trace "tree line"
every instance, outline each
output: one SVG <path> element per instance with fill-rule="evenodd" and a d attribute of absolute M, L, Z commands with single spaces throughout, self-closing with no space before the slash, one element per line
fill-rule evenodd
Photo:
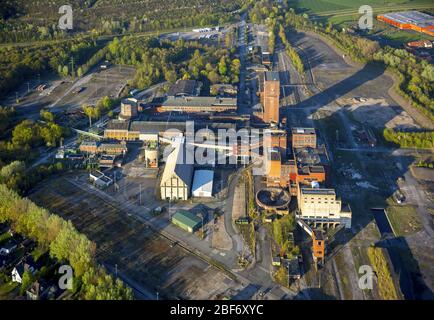
<path fill-rule="evenodd" d="M 216 2 L 211 0 L 200 0 L 192 2 L 188 0 L 173 0 L 169 1 L 147 0 L 145 6 L 141 1 L 131 0 L 114 1 L 108 0 L 89 1 L 75 0 L 70 1 L 75 13 L 79 12 L 81 14 L 74 14 L 74 29 L 70 31 L 59 30 L 58 23 L 59 15 L 58 11 L 60 6 L 64 4 L 61 0 L 41 0 L 37 1 L 19 0 L 8 0 L 0 9 L 0 14 L 3 18 L 0 22 L 0 27 L 3 32 L 0 35 L 0 42 L 8 42 L 12 43 L 30 41 L 45 41 L 71 38 L 78 35 L 108 35 L 144 32 L 199 26 L 221 25 L 239 19 L 237 10 L 241 8 L 243 1 L 239 0 L 225 0 Z"/>
<path fill-rule="evenodd" d="M 291 61 L 298 72 L 302 77 L 304 74 L 304 65 L 302 60 L 300 56 L 297 52 L 291 45 L 289 41 L 287 39 L 285 29 L 280 23 L 279 26 L 279 36 L 281 40 L 285 47 L 287 53 Z"/>
<path fill-rule="evenodd" d="M 393 143 L 401 147 L 408 148 L 433 149 L 434 145 L 434 132 L 408 132 L 385 128 L 383 132 L 383 136 L 386 141 Z"/>
<path fill-rule="evenodd" d="M 49 251 L 50 256 L 61 262 L 66 262 L 72 266 L 74 273 L 74 289 L 79 298 L 94 300 L 108 300 L 133 299 L 132 290 L 124 285 L 121 280 L 115 279 L 107 273 L 105 269 L 97 264 L 95 256 L 96 245 L 92 242 L 84 235 L 78 232 L 70 221 L 67 221 L 56 215 L 51 214 L 45 209 L 38 206 L 28 199 L 20 197 L 17 193 L 0 183 L 0 222 L 7 222 L 11 224 L 13 230 L 37 242 L 40 247 Z"/>

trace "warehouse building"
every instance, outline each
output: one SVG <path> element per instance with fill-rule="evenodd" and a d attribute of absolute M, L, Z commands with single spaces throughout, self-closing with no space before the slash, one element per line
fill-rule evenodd
<path fill-rule="evenodd" d="M 168 88 L 167 96 L 174 97 L 196 96 L 200 94 L 202 83 L 198 81 L 194 80 L 178 80 Z"/>
<path fill-rule="evenodd" d="M 279 109 L 280 87 L 280 81 L 278 72 L 265 72 L 259 79 L 260 99 L 263 107 L 263 111 L 262 120 L 267 123 L 279 123 Z"/>
<path fill-rule="evenodd" d="M 195 113 L 199 113 L 203 114 L 206 113 L 210 114 L 217 113 L 232 113 L 236 112 L 237 108 L 237 98 L 217 97 L 198 97 L 194 96 L 182 97 L 184 96 L 178 97 L 168 96 L 167 98 L 161 101 L 157 101 L 152 103 L 155 107 L 155 111 L 159 113 L 170 112 Z"/>
<path fill-rule="evenodd" d="M 214 175 L 214 171 L 210 170 L 196 170 L 194 174 L 192 191 L 192 195 L 195 197 L 212 197 L 213 183 Z"/>
<path fill-rule="evenodd" d="M 127 154 L 128 148 L 126 144 L 125 141 L 117 142 L 107 142 L 91 141 L 85 140 L 80 144 L 79 150 L 84 153 L 93 154 L 102 154 L 119 155 L 123 155 Z"/>
<path fill-rule="evenodd" d="M 165 167 L 161 178 L 160 187 L 161 198 L 164 200 L 187 200 L 189 197 L 191 192 L 193 172 L 194 168 L 193 164 L 186 164 L 186 151 L 185 144 L 181 141 L 174 149 L 167 158 Z"/>
<path fill-rule="evenodd" d="M 434 17 L 428 14 L 417 11 L 405 11 L 403 12 L 397 12 L 378 15 L 377 19 L 392 25 L 400 29 L 412 30 L 434 36 Z"/>
<path fill-rule="evenodd" d="M 104 132 L 104 138 L 113 140 L 128 141 L 136 140 L 145 141 L 158 141 L 160 136 L 169 139 L 179 136 L 186 131 L 186 122 L 149 121 L 128 121 L 110 120 Z M 194 128 L 196 131 L 200 129 L 207 128 L 215 132 L 219 129 L 236 129 L 236 123 L 229 123 L 209 121 L 194 121 Z"/>
<path fill-rule="evenodd" d="M 179 227 L 188 232 L 193 233 L 201 226 L 202 219 L 197 216 L 194 214 L 188 211 L 182 210 L 178 210 L 171 218 L 171 222 L 175 225 Z"/>

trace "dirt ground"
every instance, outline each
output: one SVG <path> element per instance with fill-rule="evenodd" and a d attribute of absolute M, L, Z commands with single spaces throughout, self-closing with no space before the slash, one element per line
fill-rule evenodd
<path fill-rule="evenodd" d="M 213 232 L 212 235 L 212 247 L 223 250 L 231 250 L 232 248 L 232 241 L 230 237 L 225 228 L 225 219 L 224 215 L 223 215 L 218 218 L 217 222 L 214 226 Z"/>
<path fill-rule="evenodd" d="M 384 99 L 361 98 L 364 101 L 360 101 L 360 98 L 351 98 L 353 99 L 346 99 L 347 104 L 346 109 L 349 111 L 356 121 L 378 128 L 402 129 L 419 128 L 413 119 L 409 116 L 407 112 L 399 108 L 394 108 Z"/>

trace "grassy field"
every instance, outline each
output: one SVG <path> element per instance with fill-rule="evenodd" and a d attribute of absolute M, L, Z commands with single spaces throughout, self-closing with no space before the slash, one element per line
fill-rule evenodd
<path fill-rule="evenodd" d="M 399 205 L 391 204 L 386 209 L 389 220 L 397 236 L 403 236 L 412 234 L 422 229 L 422 225 L 420 219 L 416 210 L 414 206 L 408 205 Z"/>
<path fill-rule="evenodd" d="M 321 16 L 332 15 L 342 15 L 354 13 L 357 13 L 359 7 L 363 5 L 370 5 L 374 10 L 374 14 L 378 11 L 394 11 L 403 9 L 404 10 L 411 8 L 433 8 L 432 0 L 354 0 L 350 1 L 346 0 L 324 0 L 320 1 L 314 0 L 297 0 L 290 2 L 290 6 L 294 7 L 298 12 Z"/>
<path fill-rule="evenodd" d="M 394 300 L 398 299 L 398 295 L 389 268 L 388 264 L 383 252 L 383 248 L 370 247 L 368 250 L 368 256 L 373 268 L 376 273 L 377 281 L 379 289 L 379 293 L 382 299 L 387 300 Z"/>
<path fill-rule="evenodd" d="M 430 0 L 355 0 L 351 1 L 339 0 L 325 0 L 321 1 L 311 0 L 296 0 L 293 5 L 297 12 L 302 13 L 307 13 L 311 18 L 324 23 L 330 22 L 341 27 L 347 27 L 356 24 L 360 16 L 358 10 L 361 5 L 370 5 L 373 9 L 374 17 L 378 14 L 393 11 L 418 10 L 422 10 L 431 12 L 434 11 L 434 3 Z M 374 31 L 379 32 L 382 37 L 397 44 L 423 39 L 434 40 L 434 38 L 422 33 L 397 29 L 374 19 Z"/>

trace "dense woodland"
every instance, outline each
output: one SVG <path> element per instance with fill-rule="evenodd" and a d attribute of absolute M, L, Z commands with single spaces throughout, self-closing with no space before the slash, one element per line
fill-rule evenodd
<path fill-rule="evenodd" d="M 131 289 L 123 285 L 122 281 L 113 279 L 102 267 L 97 264 L 95 256 L 96 246 L 85 236 L 77 231 L 71 222 L 67 221 L 56 215 L 50 214 L 47 210 L 37 206 L 27 198 L 23 198 L 2 184 L 0 184 L 0 222 L 9 222 L 15 231 L 37 242 L 39 248 L 43 251 L 48 251 L 50 255 L 58 261 L 70 264 L 74 271 L 74 280 L 73 291 L 78 298 L 92 300 L 132 299 L 133 295 Z M 3 167 L 2 174 L 6 171 Z"/>
<path fill-rule="evenodd" d="M 116 64 L 135 66 L 137 69 L 133 85 L 139 88 L 146 88 L 153 84 L 163 81 L 174 82 L 179 78 L 186 79 L 194 79 L 213 84 L 218 83 L 238 83 L 238 78 L 240 70 L 240 62 L 238 58 L 235 58 L 235 51 L 202 44 L 195 41 L 189 41 L 179 40 L 175 42 L 167 40 L 159 40 L 155 38 L 125 37 L 120 40 L 116 38 L 108 45 L 108 52 L 106 58 Z"/>
<path fill-rule="evenodd" d="M 221 1 L 203 0 L 192 1 L 188 0 L 175 0 L 171 1 L 149 0 L 144 1 L 128 0 L 71 0 L 67 3 L 72 6 L 74 15 L 74 30 L 66 32 L 61 30 L 57 26 L 60 16 L 59 7 L 66 4 L 63 0 L 40 0 L 36 1 L 18 0 L 7 0 L 0 12 L 0 28 L 5 31 L 0 34 L 0 42 L 18 42 L 60 39 L 67 38 L 82 33 L 87 33 L 95 35 L 120 34 L 154 31 L 166 29 L 216 25 L 239 19 L 238 12 L 243 1 L 239 0 L 225 0 Z"/>
<path fill-rule="evenodd" d="M 70 75 L 75 76 L 81 76 L 86 71 L 79 67 L 87 64 L 89 59 L 99 50 L 103 47 L 104 43 L 97 42 L 90 39 L 84 39 L 78 38 L 70 41 L 61 41 L 50 44 L 25 47 L 11 47 L 13 46 L 0 47 L 0 98 L 30 77 L 36 78 L 37 74 L 52 73 L 54 72 L 63 77 Z"/>

